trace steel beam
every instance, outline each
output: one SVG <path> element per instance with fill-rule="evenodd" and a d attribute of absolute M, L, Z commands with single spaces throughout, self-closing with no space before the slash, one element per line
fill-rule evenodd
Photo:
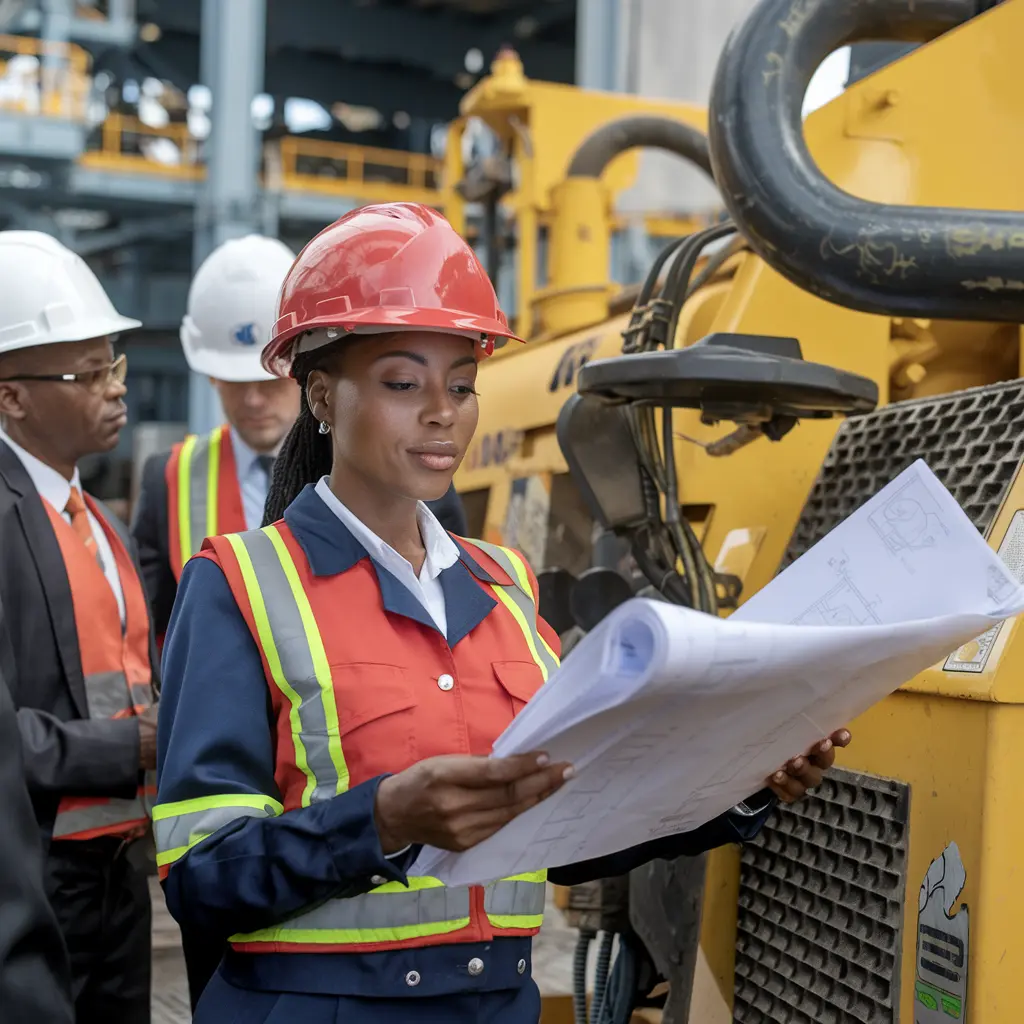
<path fill-rule="evenodd" d="M 206 180 L 200 190 L 196 213 L 193 259 L 195 269 L 221 242 L 257 231 L 261 215 L 257 177 L 261 144 L 251 116 L 252 99 L 263 90 L 266 12 L 266 0 L 203 0 L 203 20 L 201 68 L 204 82 L 212 91 L 213 105 Z M 218 399 L 208 381 L 194 374 L 190 377 L 189 428 L 197 432 L 211 430 L 223 418 Z"/>
<path fill-rule="evenodd" d="M 629 33 L 625 30 L 629 9 L 635 0 L 578 0 L 576 26 L 576 84 L 582 88 L 610 91 L 626 91 L 626 68 Z"/>

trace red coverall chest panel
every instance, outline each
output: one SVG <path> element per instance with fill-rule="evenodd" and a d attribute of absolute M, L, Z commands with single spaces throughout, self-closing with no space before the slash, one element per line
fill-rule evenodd
<path fill-rule="evenodd" d="M 375 569 L 367 557 L 344 573 L 315 577 L 298 542 L 285 524 L 278 526 L 294 562 L 320 634 L 330 668 L 343 752 L 351 787 L 381 774 L 400 772 L 429 757 L 448 754 L 488 755 L 494 742 L 543 682 L 541 670 L 534 661 L 518 623 L 500 603 L 452 649 L 440 632 L 413 619 L 385 611 Z M 290 704 L 273 681 L 239 568 L 222 538 L 210 542 L 263 657 L 272 696 L 277 754 L 277 780 L 286 810 L 300 806 L 306 777 L 296 764 Z M 480 566 L 500 582 L 511 583 L 497 564 L 475 550 Z"/>

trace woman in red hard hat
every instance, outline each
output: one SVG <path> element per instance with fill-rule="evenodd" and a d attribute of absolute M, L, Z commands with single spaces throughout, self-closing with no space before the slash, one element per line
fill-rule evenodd
<path fill-rule="evenodd" d="M 300 253 L 283 286 L 275 335 L 264 356 L 268 370 L 297 378 L 304 391 L 303 411 L 279 455 L 264 530 L 212 539 L 185 568 L 166 643 L 160 734 L 160 790 L 154 817 L 160 870 L 171 912 L 182 922 L 230 938 L 230 950 L 200 1001 L 195 1020 L 368 1024 L 537 1024 L 541 1002 L 530 972 L 531 939 L 540 926 L 545 902 L 545 872 L 458 889 L 408 873 L 422 844 L 460 851 L 475 845 L 572 778 L 570 765 L 549 763 L 543 753 L 489 760 L 492 743 L 557 665 L 558 639 L 536 613 L 537 587 L 532 572 L 517 552 L 445 534 L 423 503 L 446 493 L 477 423 L 476 371 L 498 338 L 513 338 L 491 285 L 470 248 L 438 213 L 422 206 L 395 204 L 356 210 L 322 232 Z M 692 854 L 755 834 L 772 801 L 764 792 L 746 813 L 732 812 L 698 830 L 547 875 L 563 884 L 622 873 L 654 857 Z M 816 783 L 834 755 L 818 748 L 776 788 L 787 799 Z"/>

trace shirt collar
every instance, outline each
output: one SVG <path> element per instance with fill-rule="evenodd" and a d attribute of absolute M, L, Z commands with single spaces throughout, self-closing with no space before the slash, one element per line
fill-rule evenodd
<path fill-rule="evenodd" d="M 314 485 L 310 484 L 305 487 L 287 509 L 284 518 L 306 556 L 313 574 L 319 577 L 344 573 L 370 554 L 361 542 L 318 494 Z M 464 546 L 448 536 L 457 551 L 457 559 L 477 579 L 486 583 L 496 583 L 495 577 L 482 567 Z"/>
<path fill-rule="evenodd" d="M 64 478 L 60 473 L 14 442 L 4 432 L 0 430 L 0 440 L 7 444 L 19 459 L 40 496 L 44 499 L 58 512 L 62 513 L 66 508 L 72 487 L 77 488 L 81 494 L 80 474 L 76 466 L 71 482 Z"/>
<path fill-rule="evenodd" d="M 329 510 L 340 520 L 371 557 L 393 571 L 413 568 L 403 556 L 376 534 L 342 503 L 329 487 L 328 479 L 324 476 L 315 487 L 316 493 Z M 417 518 L 425 550 L 425 560 L 420 574 L 434 580 L 444 570 L 454 565 L 460 558 L 459 549 L 426 505 L 419 501 L 417 508 Z"/>

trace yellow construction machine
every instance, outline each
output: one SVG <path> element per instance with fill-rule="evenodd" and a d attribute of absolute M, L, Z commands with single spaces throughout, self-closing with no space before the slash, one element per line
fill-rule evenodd
<path fill-rule="evenodd" d="M 628 123 L 600 132 L 562 160 L 562 179 L 550 190 L 547 285 L 534 292 L 535 262 L 518 308 L 518 326 L 535 344 L 505 347 L 481 369 L 481 430 L 457 480 L 476 534 L 520 546 L 543 573 L 545 610 L 567 638 L 636 592 L 726 614 L 918 457 L 925 459 L 1014 572 L 1024 576 L 1024 382 L 1021 370 L 1024 311 L 1024 97 L 1018 82 L 1024 0 L 760 0 L 721 55 L 708 116 L 711 164 L 729 217 L 669 246 L 642 286 L 623 302 L 607 282 L 611 194 L 600 175 L 611 153 L 634 145 L 666 145 L 701 163 L 700 138 Z M 697 938 L 719 995 L 739 1023 L 1016 1024 L 1024 1018 L 1015 976 L 1024 960 L 1024 894 L 1016 891 L 1021 814 L 1014 796 L 1024 775 L 1024 634 L 1015 620 L 971 641 L 851 724 L 855 740 L 825 784 L 803 804 L 776 812 L 759 839 L 742 849 L 718 850 L 702 864 L 658 864 L 603 888 L 584 926 L 620 932 L 620 966 L 609 976 L 606 948 L 599 961 L 597 1020 L 615 1023 L 660 977 L 671 983 L 663 1020 L 687 1020 Z M 833 50 L 867 39 L 922 43 L 801 122 L 801 104 L 812 73 Z M 538 224 L 519 222 L 519 246 L 533 246 Z"/>

